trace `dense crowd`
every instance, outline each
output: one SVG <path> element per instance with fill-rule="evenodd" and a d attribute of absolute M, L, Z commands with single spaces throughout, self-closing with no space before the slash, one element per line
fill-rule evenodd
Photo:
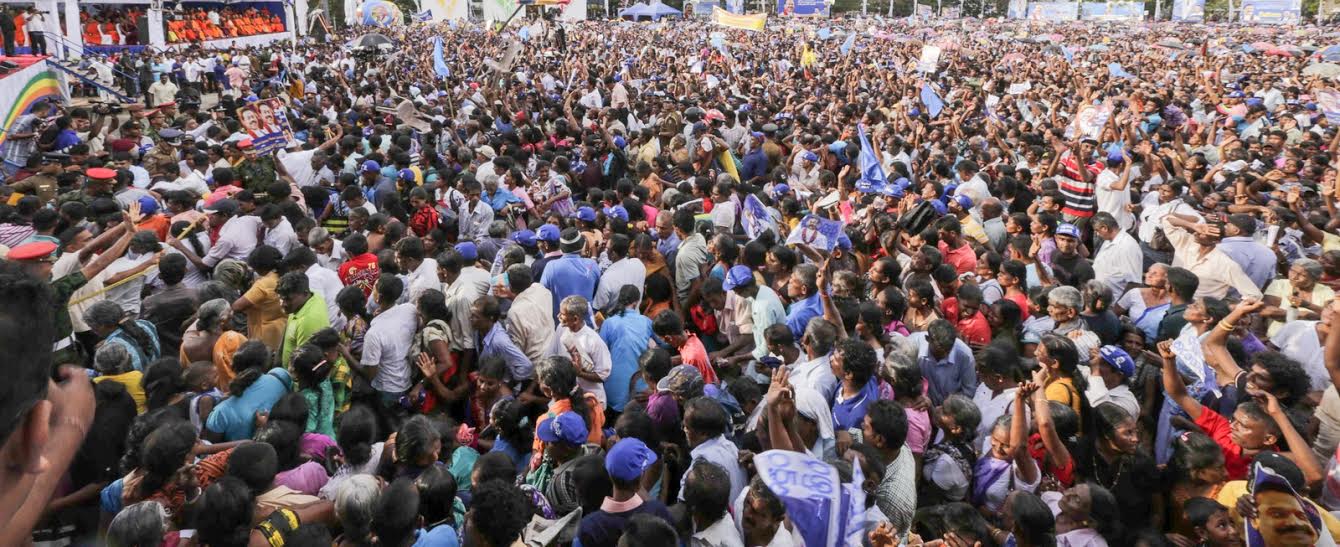
<path fill-rule="evenodd" d="M 136 61 L 155 70 L 148 108 L 125 112 L 39 103 L 10 127 L 3 143 L 5 205 L 0 205 L 0 349 L 11 364 L 0 392 L 0 544 L 467 546 L 1105 545 L 1327 545 L 1340 536 L 1340 477 L 1331 477 L 1340 441 L 1340 329 L 1332 329 L 1340 271 L 1333 93 L 1305 54 L 1328 46 L 1324 29 L 1147 24 L 1054 23 L 1045 32 L 1020 21 L 772 20 L 762 33 L 699 24 L 519 21 L 503 32 L 463 23 L 395 28 L 390 50 L 349 49 L 353 37 L 210 53 L 176 52 Z M 211 88 L 182 65 L 226 66 L 227 84 Z M 1263 55 L 1262 41 L 1300 54 Z"/>

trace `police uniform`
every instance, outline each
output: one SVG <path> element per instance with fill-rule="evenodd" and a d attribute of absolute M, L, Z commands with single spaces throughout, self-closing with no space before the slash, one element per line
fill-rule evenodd
<path fill-rule="evenodd" d="M 102 197 L 114 198 L 114 195 L 109 191 L 105 190 L 95 195 L 91 195 L 83 188 L 61 194 L 58 198 L 58 204 L 63 204 L 67 202 L 79 202 L 89 206 L 95 199 Z M 85 176 L 90 179 L 101 181 L 108 188 L 113 186 L 118 173 L 115 170 L 106 168 L 90 168 L 85 171 Z"/>
<path fill-rule="evenodd" d="M 86 356 L 81 346 L 74 337 L 73 326 L 69 311 L 69 301 L 72 295 L 86 284 L 88 280 L 81 271 L 77 270 L 72 273 L 49 283 L 53 292 L 55 311 L 54 317 L 55 337 L 52 341 L 53 361 L 54 365 L 71 364 L 82 366 L 86 364 Z M 7 259 L 12 261 L 31 262 L 55 261 L 58 246 L 54 243 L 43 240 L 21 244 L 9 251 Z"/>

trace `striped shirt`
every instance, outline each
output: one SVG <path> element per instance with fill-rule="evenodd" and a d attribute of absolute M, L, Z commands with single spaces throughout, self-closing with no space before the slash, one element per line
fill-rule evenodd
<path fill-rule="evenodd" d="M 1092 180 L 1085 182 L 1077 159 L 1072 155 L 1068 155 L 1061 160 L 1062 172 L 1057 178 L 1059 189 L 1064 199 L 1063 214 L 1084 218 L 1090 217 L 1095 213 L 1096 205 L 1095 191 L 1096 183 Z M 1086 166 L 1091 173 L 1095 175 L 1101 171 L 1101 167 L 1097 163 Z"/>

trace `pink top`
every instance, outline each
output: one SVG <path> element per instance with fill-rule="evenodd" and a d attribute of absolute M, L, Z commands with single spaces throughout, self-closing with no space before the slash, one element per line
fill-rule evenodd
<path fill-rule="evenodd" d="M 329 479 L 323 466 L 317 462 L 309 461 L 293 469 L 277 473 L 275 480 L 275 486 L 285 486 L 295 491 L 312 496 L 316 496 Z"/>
<path fill-rule="evenodd" d="M 311 459 L 325 459 L 327 448 L 334 447 L 338 453 L 338 447 L 335 441 L 331 437 L 321 434 L 308 432 L 303 434 L 300 441 L 300 454 Z"/>
<path fill-rule="evenodd" d="M 908 429 L 905 444 L 912 449 L 913 454 L 922 454 L 928 446 L 930 439 L 931 427 L 929 413 L 925 410 L 919 410 L 905 409 L 905 413 L 908 421 Z"/>

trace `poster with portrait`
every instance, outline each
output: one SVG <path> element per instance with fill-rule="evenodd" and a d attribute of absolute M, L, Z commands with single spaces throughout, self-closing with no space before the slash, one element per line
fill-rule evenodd
<path fill-rule="evenodd" d="M 767 208 L 757 196 L 750 194 L 745 199 L 741 209 L 741 217 L 743 229 L 750 239 L 756 238 L 764 232 L 770 230 L 776 231 L 775 224 L 772 217 Z"/>
<path fill-rule="evenodd" d="M 1317 507 L 1298 494 L 1287 479 L 1270 468 L 1258 463 L 1253 465 L 1249 477 L 1250 494 L 1256 506 L 1257 517 L 1244 520 L 1247 547 L 1311 547 L 1317 545 L 1334 545 L 1329 533 L 1323 533 L 1325 529 Z"/>
<path fill-rule="evenodd" d="M 238 118 L 241 122 L 242 130 L 252 142 L 253 148 L 256 154 L 265 154 L 285 147 L 292 139 L 293 135 L 282 101 L 276 97 L 247 104 L 237 109 Z"/>
<path fill-rule="evenodd" d="M 1114 106 L 1109 100 L 1100 105 L 1086 105 L 1080 108 L 1076 114 L 1074 122 L 1067 130 L 1067 135 L 1072 138 L 1086 138 L 1099 139 L 1104 128 L 1111 116 Z"/>
<path fill-rule="evenodd" d="M 1319 90 L 1316 94 L 1316 100 L 1320 109 L 1330 123 L 1340 123 L 1340 92 L 1332 88 L 1326 88 Z"/>
<path fill-rule="evenodd" d="M 842 232 L 843 222 L 823 218 L 816 215 L 811 214 L 804 217 L 796 228 L 791 231 L 786 241 L 787 245 L 803 244 L 819 250 L 831 251 L 836 245 L 839 236 Z"/>

